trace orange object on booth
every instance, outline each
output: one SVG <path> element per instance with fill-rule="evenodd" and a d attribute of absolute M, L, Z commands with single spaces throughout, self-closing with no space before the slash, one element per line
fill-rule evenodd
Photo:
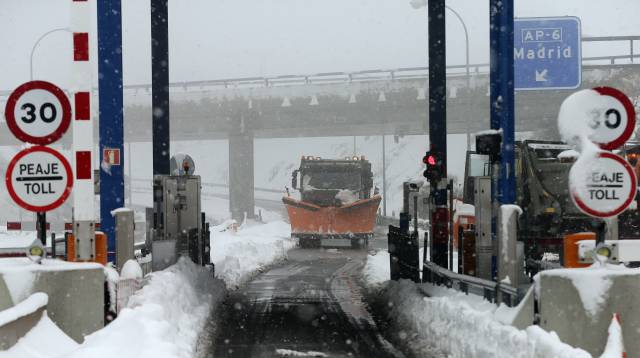
<path fill-rule="evenodd" d="M 475 215 L 456 215 L 456 219 L 453 224 L 453 242 L 454 248 L 458 248 L 459 244 L 458 242 L 461 231 L 463 232 L 470 229 L 475 223 Z"/>
<path fill-rule="evenodd" d="M 591 264 L 580 263 L 578 252 L 578 242 L 586 240 L 596 240 L 596 234 L 592 232 L 583 232 L 581 233 L 569 234 L 564 237 L 563 247 L 564 261 L 564 267 L 569 268 L 578 268 L 587 267 Z"/>
<path fill-rule="evenodd" d="M 73 234 L 68 234 L 66 243 L 67 253 L 67 261 L 72 262 L 94 262 L 99 263 L 103 265 L 107 265 L 107 236 L 102 232 L 96 232 L 95 237 L 95 243 L 96 255 L 94 260 L 80 261 L 82 260 L 76 260 L 76 242 L 75 238 Z"/>

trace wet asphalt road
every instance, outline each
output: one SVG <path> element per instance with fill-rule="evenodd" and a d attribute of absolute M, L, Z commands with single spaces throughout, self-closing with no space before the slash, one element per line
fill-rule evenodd
<path fill-rule="evenodd" d="M 382 336 L 362 301 L 362 294 L 358 282 L 367 252 L 363 250 L 341 249 L 337 250 L 315 249 L 296 249 L 290 251 L 288 261 L 261 274 L 243 287 L 230 295 L 224 305 L 214 345 L 213 357 L 283 357 L 287 356 L 334 357 L 402 357 Z M 376 239 L 373 247 L 380 246 L 384 240 Z"/>

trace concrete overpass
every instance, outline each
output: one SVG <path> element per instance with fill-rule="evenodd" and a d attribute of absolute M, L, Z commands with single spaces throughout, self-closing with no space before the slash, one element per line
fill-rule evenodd
<path fill-rule="evenodd" d="M 242 217 L 243 212 L 253 213 L 253 191 L 246 189 L 253 187 L 253 138 L 308 137 L 312 136 L 401 135 L 424 134 L 428 132 L 428 67 L 415 67 L 389 70 L 371 70 L 348 73 L 344 72 L 181 82 L 170 84 L 171 102 L 171 140 L 229 139 L 229 163 L 242 163 L 230 168 L 229 173 L 231 210 L 235 217 Z M 489 92 L 488 63 L 448 67 L 447 90 L 447 127 L 449 133 L 472 133 L 489 128 Z M 634 63 L 633 45 L 629 54 L 603 57 L 583 58 L 582 88 L 601 86 L 615 86 L 636 99 L 640 94 L 640 64 Z M 557 114 L 561 103 L 573 90 L 551 91 L 521 91 L 516 93 L 516 131 L 555 130 Z M 130 142 L 151 142 L 151 84 L 125 86 L 125 141 Z M 2 121 L 0 125 L 0 145 L 17 144 Z M 10 91 L 2 91 L 0 95 L 0 104 L 5 101 Z M 629 40 L 631 45 L 639 36 L 610 39 Z M 593 38 L 592 41 L 609 41 L 609 38 Z"/>

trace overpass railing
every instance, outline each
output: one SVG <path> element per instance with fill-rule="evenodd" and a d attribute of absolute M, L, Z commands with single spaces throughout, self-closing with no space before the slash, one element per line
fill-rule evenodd
<path fill-rule="evenodd" d="M 429 70 L 428 66 L 419 66 L 390 69 L 377 69 L 349 72 L 331 72 L 301 75 L 285 75 L 266 77 L 252 77 L 211 80 L 178 82 L 170 84 L 170 88 L 186 90 L 190 87 L 211 88 L 235 88 L 260 87 L 264 88 L 291 85 L 361 82 L 383 80 L 422 79 L 428 77 Z M 632 65 L 638 56 L 634 53 L 634 41 L 640 41 L 640 36 L 633 36 L 583 37 L 582 43 L 610 43 L 629 42 L 629 52 L 606 56 L 595 56 L 583 57 L 583 67 L 597 67 L 609 65 L 623 64 L 622 60 L 628 60 Z M 473 75 L 489 73 L 490 63 L 474 63 L 447 66 L 448 76 L 464 76 L 468 73 Z M 150 84 L 127 85 L 124 89 L 132 89 L 137 90 L 150 88 Z"/>
<path fill-rule="evenodd" d="M 297 74 L 261 77 L 246 77 L 222 79 L 174 82 L 168 86 L 174 91 L 194 89 L 205 90 L 228 88 L 265 88 L 281 86 L 313 84 L 344 83 L 384 80 L 423 79 L 428 77 L 429 68 L 425 66 L 390 69 L 378 69 L 349 72 L 330 72 L 311 74 Z M 623 64 L 635 64 L 638 57 L 634 51 L 634 43 L 640 40 L 640 36 L 626 36 L 582 37 L 583 49 L 585 43 L 620 43 L 629 42 L 628 52 L 614 55 L 583 57 L 583 64 L 584 68 L 605 67 Z M 489 63 L 476 63 L 447 66 L 448 76 L 464 76 L 468 73 L 473 75 L 489 73 Z M 142 91 L 150 93 L 151 84 L 124 85 L 125 90 L 137 92 Z M 0 97 L 9 95 L 11 90 L 0 91 Z"/>
<path fill-rule="evenodd" d="M 583 37 L 582 40 L 583 43 L 596 42 L 615 42 L 628 42 L 629 49 L 629 53 L 626 55 L 605 56 L 591 57 L 584 60 L 591 62 L 594 61 L 608 61 L 612 65 L 616 64 L 616 60 L 627 59 L 632 63 L 634 63 L 634 61 L 637 57 L 634 52 L 634 41 L 640 41 L 640 36 L 608 36 L 606 37 Z"/>

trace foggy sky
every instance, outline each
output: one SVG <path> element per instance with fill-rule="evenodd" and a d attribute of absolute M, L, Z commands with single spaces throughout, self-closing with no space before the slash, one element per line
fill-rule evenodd
<path fill-rule="evenodd" d="M 427 65 L 427 9 L 413 9 L 406 0 L 170 0 L 170 75 L 172 81 L 195 80 L 286 74 L 308 74 L 332 71 L 350 71 Z M 0 41 L 2 45 L 0 89 L 12 89 L 29 78 L 29 54 L 38 37 L 50 29 L 68 26 L 70 0 L 0 0 Z M 640 34 L 637 16 L 640 12 L 640 0 L 516 0 L 516 17 L 576 15 L 582 19 L 583 34 L 592 36 Z M 123 0 L 124 56 L 125 84 L 150 83 L 150 37 L 149 0 Z M 47 36 L 37 47 L 34 57 L 34 76 L 66 86 L 71 62 L 70 38 L 68 34 L 60 32 Z M 459 12 L 469 27 L 472 63 L 488 62 L 488 0 L 450 0 L 446 3 Z M 447 11 L 448 47 L 448 64 L 464 64 L 464 35 L 457 19 Z M 623 42 L 614 49 L 589 45 L 584 48 L 584 56 L 627 52 L 628 44 Z"/>

